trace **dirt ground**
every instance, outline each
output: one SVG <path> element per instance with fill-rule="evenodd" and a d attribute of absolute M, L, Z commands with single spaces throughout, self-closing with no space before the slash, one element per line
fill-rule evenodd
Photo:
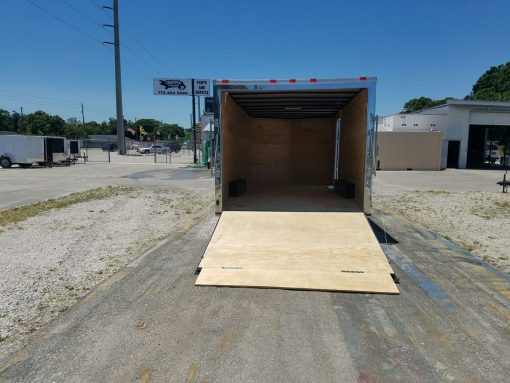
<path fill-rule="evenodd" d="M 0 359 L 24 345 L 28 336 L 48 323 L 60 313 L 65 311 L 97 285 L 111 276 L 150 246 L 202 214 L 212 203 L 211 193 L 174 188 L 162 188 L 110 187 L 108 196 L 97 199 L 89 198 L 84 202 L 80 202 L 81 193 L 74 194 L 77 203 L 69 203 L 63 208 L 58 207 L 34 214 L 29 210 L 30 206 L 22 208 L 29 211 L 28 218 L 19 220 L 19 210 L 10 215 L 6 211 L 2 212 L 4 219 L 0 228 L 0 244 L 2 254 L 0 261 Z M 11 224 L 7 222 L 10 216 L 16 217 Z M 59 206 L 60 199 L 54 200 L 54 205 Z"/>
<path fill-rule="evenodd" d="M 510 238 L 508 234 L 510 227 L 510 194 L 503 194 L 496 182 L 503 177 L 499 172 L 462 170 L 449 170 L 445 172 L 379 172 L 373 199 L 375 209 L 398 214 L 431 230 L 504 271 L 510 272 Z"/>

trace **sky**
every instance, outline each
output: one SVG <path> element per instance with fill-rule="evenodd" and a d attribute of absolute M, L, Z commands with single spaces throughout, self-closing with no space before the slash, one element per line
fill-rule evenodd
<path fill-rule="evenodd" d="M 125 119 L 151 118 L 190 127 L 191 99 L 185 96 L 154 96 L 152 88 L 152 77 L 222 79 L 242 79 L 337 78 L 367 76 L 377 76 L 376 112 L 381 116 L 399 112 L 408 99 L 423 96 L 434 98 L 463 98 L 482 73 L 490 67 L 510 61 L 510 40 L 508 30 L 510 1 L 506 0 L 393 0 L 312 0 L 214 0 L 119 0 L 123 102 Z M 84 105 L 85 120 L 101 121 L 115 116 L 114 50 L 102 41 L 113 41 L 113 31 L 100 25 L 113 23 L 111 11 L 101 9 L 100 5 L 111 5 L 111 0 L 0 0 L 0 108 L 28 113 L 41 110 L 67 118 L 74 117 L 81 119 L 81 101 Z"/>

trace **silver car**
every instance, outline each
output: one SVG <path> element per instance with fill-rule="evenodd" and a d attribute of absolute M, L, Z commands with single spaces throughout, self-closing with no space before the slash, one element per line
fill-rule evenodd
<path fill-rule="evenodd" d="M 141 147 L 137 149 L 138 152 L 142 154 L 146 154 L 155 153 L 159 154 L 166 153 L 168 152 L 168 148 L 158 144 L 154 144 L 148 147 Z"/>

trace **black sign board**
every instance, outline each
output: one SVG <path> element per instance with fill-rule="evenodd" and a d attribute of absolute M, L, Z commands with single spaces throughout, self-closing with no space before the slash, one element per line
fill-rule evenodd
<path fill-rule="evenodd" d="M 205 97 L 205 107 L 204 114 L 212 114 L 214 113 L 213 106 L 213 97 Z"/>

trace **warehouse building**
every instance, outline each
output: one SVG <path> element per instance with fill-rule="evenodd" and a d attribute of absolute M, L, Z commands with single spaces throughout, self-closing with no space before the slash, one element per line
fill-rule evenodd
<path fill-rule="evenodd" d="M 510 102 L 454 100 L 448 100 L 446 104 L 409 114 L 396 114 L 381 118 L 379 122 L 379 132 L 441 132 L 442 136 L 441 155 L 441 168 L 468 168 L 503 167 L 508 164 L 510 133 Z M 435 158 L 437 154 L 432 150 L 437 150 L 437 145 L 432 146 L 436 149 L 431 149 L 430 155 Z M 380 147 L 380 156 L 388 155 L 383 150 L 390 150 Z M 394 145 L 386 145 L 385 146 L 393 149 Z M 391 140 L 391 134 L 385 141 Z M 396 136 L 395 140 L 402 139 Z M 384 164 L 380 167 L 384 170 Z"/>

